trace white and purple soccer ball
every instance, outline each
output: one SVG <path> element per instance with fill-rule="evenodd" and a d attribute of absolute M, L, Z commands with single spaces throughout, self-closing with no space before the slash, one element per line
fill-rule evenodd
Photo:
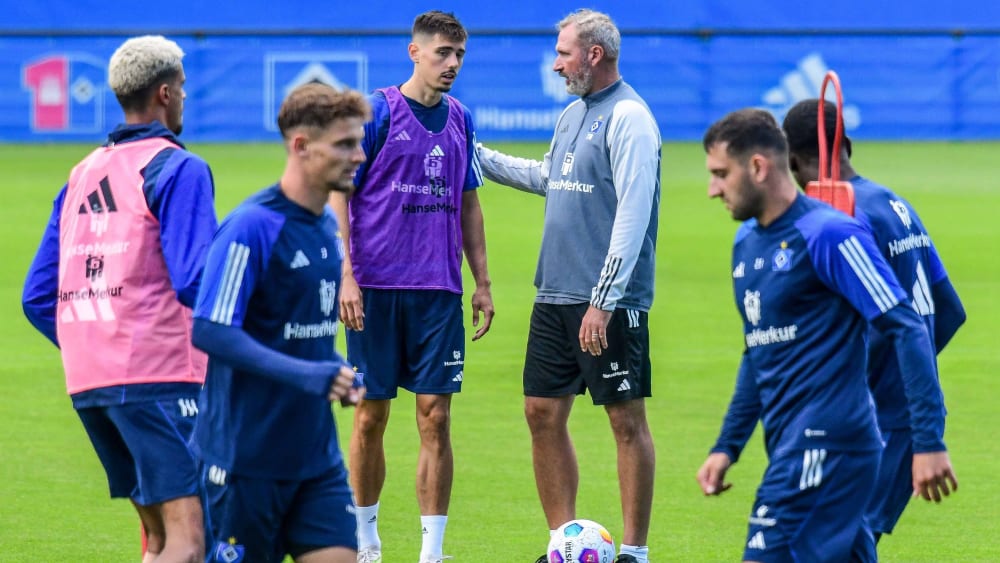
<path fill-rule="evenodd" d="M 589 520 L 577 519 L 566 523 L 558 528 L 549 543 L 547 553 L 549 563 L 613 563 L 616 555 L 614 544 L 611 534 L 601 525 Z"/>

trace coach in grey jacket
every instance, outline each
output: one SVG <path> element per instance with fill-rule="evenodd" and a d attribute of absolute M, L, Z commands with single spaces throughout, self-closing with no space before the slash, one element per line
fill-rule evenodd
<path fill-rule="evenodd" d="M 543 237 L 535 280 L 538 291 L 532 314 L 524 371 L 525 412 L 532 436 L 534 471 L 542 505 L 551 530 L 574 518 L 578 473 L 567 423 L 575 395 L 589 391 L 594 404 L 605 405 L 617 443 L 619 481 L 622 497 L 624 532 L 618 561 L 646 563 L 655 460 L 654 449 L 645 414 L 644 398 L 651 396 L 648 324 L 648 313 L 653 297 L 659 198 L 660 134 L 655 120 L 642 98 L 621 79 L 617 66 L 621 34 L 606 14 L 581 9 L 561 20 L 553 70 L 565 78 L 569 93 L 581 96 L 561 113 L 549 151 L 541 162 L 511 156 L 480 146 L 481 163 L 487 179 L 546 197 Z"/>

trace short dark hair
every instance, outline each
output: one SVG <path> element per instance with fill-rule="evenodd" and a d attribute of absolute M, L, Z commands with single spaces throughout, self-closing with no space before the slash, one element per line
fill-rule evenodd
<path fill-rule="evenodd" d="M 348 89 L 339 92 L 331 86 L 321 83 L 307 83 L 296 88 L 287 96 L 280 108 L 277 121 L 283 137 L 287 139 L 290 131 L 299 127 L 311 127 L 324 129 L 337 120 L 358 117 L 367 122 L 371 119 L 371 109 L 368 102 L 361 93 Z"/>
<path fill-rule="evenodd" d="M 812 160 L 818 159 L 819 155 L 818 130 L 817 125 L 819 99 L 815 98 L 804 100 L 799 102 L 788 111 L 783 121 L 783 127 L 788 141 L 790 153 L 800 157 Z M 824 125 L 828 151 L 832 151 L 836 128 L 836 119 L 837 111 L 836 106 L 832 101 L 824 100 Z M 850 139 L 844 136 L 843 142 L 849 157 L 852 151 Z"/>
<path fill-rule="evenodd" d="M 467 31 L 452 12 L 444 12 L 437 10 L 432 10 L 423 13 L 417 16 L 414 21 L 412 29 L 412 34 L 414 37 L 418 35 L 434 35 L 439 34 L 451 41 L 458 42 L 466 41 L 468 37 Z"/>
<path fill-rule="evenodd" d="M 784 134 L 772 114 L 764 110 L 753 108 L 748 108 L 732 112 L 713 124 L 704 135 L 703 144 L 706 153 L 713 146 L 720 143 L 727 143 L 727 154 L 735 158 L 743 159 L 753 152 L 761 150 L 773 151 L 787 159 L 788 145 Z"/>

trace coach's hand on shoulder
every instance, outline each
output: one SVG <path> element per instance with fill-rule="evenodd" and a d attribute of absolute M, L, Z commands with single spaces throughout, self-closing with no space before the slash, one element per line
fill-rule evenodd
<path fill-rule="evenodd" d="M 698 472 L 696 478 L 705 496 L 718 495 L 730 489 L 733 484 L 724 482 L 725 475 L 731 465 L 731 461 L 728 455 L 724 453 L 716 452 L 710 454 Z"/>
<path fill-rule="evenodd" d="M 472 311 L 472 321 L 473 327 L 477 327 L 472 339 L 474 342 L 483 336 L 489 331 L 495 312 L 494 306 L 489 285 L 478 285 L 471 299 Z M 480 324 L 480 315 L 482 315 L 482 324 Z"/>
<path fill-rule="evenodd" d="M 914 496 L 919 496 L 928 501 L 940 502 L 944 496 L 948 496 L 953 491 L 957 491 L 958 483 L 947 451 L 924 453 L 914 453 L 912 471 Z"/>
<path fill-rule="evenodd" d="M 328 395 L 328 399 L 332 402 L 337 401 L 348 395 L 352 387 L 355 377 L 355 373 L 350 367 L 342 366 L 339 370 L 332 382 Z"/>
<path fill-rule="evenodd" d="M 364 315 L 361 289 L 353 275 L 349 273 L 343 273 L 339 298 L 340 312 L 340 318 L 346 328 L 357 331 L 362 331 L 364 328 Z"/>

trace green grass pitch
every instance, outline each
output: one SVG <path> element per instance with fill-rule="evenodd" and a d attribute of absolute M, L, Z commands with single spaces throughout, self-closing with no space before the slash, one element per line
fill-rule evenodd
<path fill-rule="evenodd" d="M 765 462 L 761 434 L 754 435 L 741 462 L 729 473 L 735 488 L 720 498 L 703 498 L 693 478 L 714 438 L 732 390 L 741 344 L 740 327 L 731 294 L 729 256 L 735 225 L 719 202 L 707 200 L 703 153 L 699 144 L 665 144 L 656 301 L 650 316 L 655 396 L 647 403 L 658 457 L 650 548 L 654 562 L 735 561 L 742 555 L 748 511 Z M 108 501 L 103 472 L 66 395 L 57 351 L 25 322 L 19 304 L 21 285 L 56 193 L 70 167 L 90 149 L 80 145 L 0 145 L 6 205 L 0 227 L 5 266 L 0 273 L 0 339 L 5 359 L 0 372 L 0 561 L 138 561 L 139 553 L 138 521 L 127 501 Z M 970 318 L 939 360 L 949 413 L 946 437 L 960 481 L 960 492 L 939 506 L 913 501 L 895 534 L 882 540 L 881 555 L 886 562 L 997 561 L 1000 488 L 991 465 L 1000 458 L 997 375 L 1000 371 L 996 340 L 1000 329 L 1000 228 L 996 219 L 1000 194 L 994 174 L 1000 143 L 858 144 L 855 163 L 861 172 L 894 188 L 914 203 L 934 237 Z M 444 550 L 460 561 L 533 561 L 542 551 L 548 534 L 534 487 L 527 427 L 523 419 L 520 378 L 543 208 L 542 198 L 489 184 L 480 191 L 486 220 L 490 271 L 497 314 L 492 331 L 481 341 L 469 344 L 464 390 L 455 401 L 452 427 L 457 471 Z M 387 437 L 388 478 L 382 501 L 381 533 L 388 562 L 416 560 L 421 536 L 413 483 L 417 448 L 412 395 L 397 399 Z M 605 414 L 585 397 L 579 399 L 570 423 L 582 469 L 578 515 L 604 523 L 617 539 L 622 531 L 612 438 Z M 251 192 L 278 179 L 285 155 L 276 142 L 272 145 L 194 145 L 214 168 L 220 217 Z M 509 144 L 496 147 L 524 156 L 541 157 L 544 144 Z M 335 408 L 344 445 L 351 429 L 351 413 Z"/>

